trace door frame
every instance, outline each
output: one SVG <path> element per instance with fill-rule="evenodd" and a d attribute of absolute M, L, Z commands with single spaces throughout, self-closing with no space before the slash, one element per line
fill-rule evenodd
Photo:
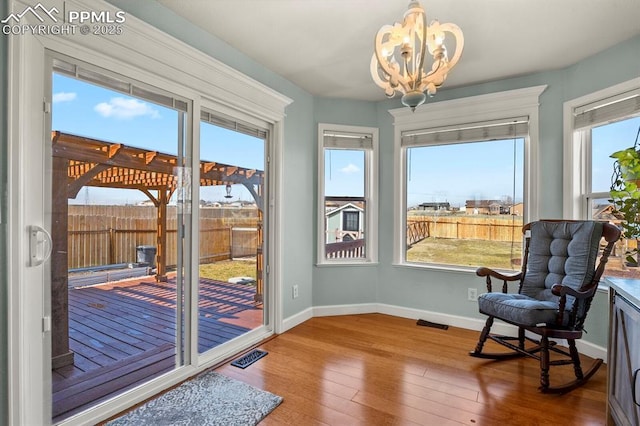
<path fill-rule="evenodd" d="M 193 92 L 194 96 L 192 125 L 196 136 L 199 122 L 196 118 L 201 99 L 211 100 L 236 114 L 248 114 L 272 124 L 273 132 L 270 143 L 271 189 L 268 204 L 271 209 L 270 227 L 272 232 L 268 242 L 271 327 L 249 335 L 243 344 L 256 343 L 273 333 L 283 330 L 280 268 L 282 247 L 281 231 L 282 215 L 282 144 L 284 124 L 284 110 L 291 100 L 195 49 L 127 14 L 124 34 L 111 37 L 98 37 L 75 35 L 10 35 L 8 54 L 8 237 L 8 333 L 9 341 L 8 356 L 9 424 L 48 424 L 51 420 L 51 393 L 50 334 L 47 330 L 48 297 L 44 284 L 48 282 L 48 264 L 28 267 L 28 225 L 36 225 L 51 229 L 46 204 L 51 198 L 44 187 L 47 155 L 43 150 L 48 135 L 45 97 L 46 59 L 47 51 L 57 52 L 106 69 L 116 69 L 128 77 L 144 81 L 149 76 L 163 88 L 180 87 L 178 93 Z M 83 424 L 106 418 L 173 385 L 209 367 L 240 348 L 233 345 L 223 352 L 200 359 L 193 351 L 185 366 L 67 420 L 62 424 Z M 109 11 L 113 16 L 120 10 L 100 0 L 58 0 L 52 0 L 48 6 L 62 10 Z M 19 13 L 31 5 L 23 0 L 12 0 L 8 10 Z M 23 23 L 38 25 L 34 17 L 25 14 Z M 197 249 L 198 237 L 194 230 L 191 236 L 192 247 Z M 198 187 L 192 187 L 192 200 L 199 200 Z M 194 139 L 194 158 L 199 158 L 198 141 Z M 197 323 L 190 334 L 197 332 Z M 192 271 L 196 262 L 192 256 Z"/>

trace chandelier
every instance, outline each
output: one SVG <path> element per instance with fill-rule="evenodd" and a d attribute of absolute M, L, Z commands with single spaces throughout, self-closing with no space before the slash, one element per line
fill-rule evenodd
<path fill-rule="evenodd" d="M 398 92 L 403 94 L 401 101 L 413 111 L 426 100 L 425 90 L 431 97 L 444 82 L 448 73 L 457 63 L 462 53 L 464 42 L 462 32 L 457 25 L 449 23 L 441 24 L 435 19 L 428 27 L 425 11 L 417 1 L 411 0 L 402 24 L 386 25 L 379 30 L 375 38 L 374 52 L 371 62 L 371 72 L 374 82 L 383 89 L 387 97 L 391 98 Z M 456 49 L 452 59 L 448 58 L 447 50 L 444 44 L 446 33 L 451 33 L 455 39 Z M 425 69 L 428 65 L 425 60 L 427 52 L 433 59 L 430 70 Z"/>

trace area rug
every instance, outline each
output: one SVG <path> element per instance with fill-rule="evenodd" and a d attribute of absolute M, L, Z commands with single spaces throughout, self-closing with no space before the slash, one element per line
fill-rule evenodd
<path fill-rule="evenodd" d="M 108 426 L 136 425 L 171 426 L 177 425 L 212 426 L 218 425 L 235 426 L 255 425 L 259 422 L 282 402 L 282 397 L 270 393 L 241 382 L 211 371 L 202 374 L 190 380 L 116 419 L 107 423 Z"/>

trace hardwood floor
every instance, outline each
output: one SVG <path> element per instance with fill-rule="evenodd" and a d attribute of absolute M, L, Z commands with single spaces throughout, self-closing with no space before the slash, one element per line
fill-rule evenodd
<path fill-rule="evenodd" d="M 243 370 L 226 363 L 216 371 L 282 396 L 285 401 L 262 421 L 263 425 L 558 425 L 605 425 L 606 389 L 606 365 L 584 386 L 565 395 L 551 395 L 538 393 L 539 371 L 537 360 L 529 359 L 515 359 L 497 362 L 470 357 L 468 353 L 476 344 L 478 332 L 451 327 L 447 330 L 417 326 L 416 321 L 379 314 L 313 318 L 259 346 L 270 354 Z M 570 368 L 559 375 L 553 369 L 551 379 L 569 380 L 573 374 Z"/>

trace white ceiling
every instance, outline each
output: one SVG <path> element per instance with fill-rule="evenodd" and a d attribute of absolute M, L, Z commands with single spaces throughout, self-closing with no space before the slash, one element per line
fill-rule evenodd
<path fill-rule="evenodd" d="M 213 34 L 241 52 L 314 95 L 320 96 L 374 101 L 385 99 L 383 92 L 372 80 L 369 70 L 375 35 L 382 25 L 400 22 L 408 4 L 406 0 L 157 0 L 162 4 L 201 28 Z M 457 24 L 464 33 L 465 45 L 461 60 L 450 74 L 443 88 L 461 86 L 565 67 L 640 33 L 640 0 L 421 0 L 429 23 L 432 19 Z"/>

